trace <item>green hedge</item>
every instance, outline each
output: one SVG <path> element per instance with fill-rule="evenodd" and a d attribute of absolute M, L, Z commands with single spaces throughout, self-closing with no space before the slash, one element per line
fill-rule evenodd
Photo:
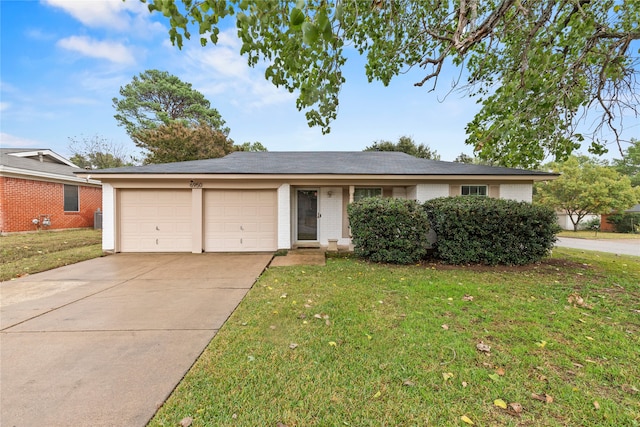
<path fill-rule="evenodd" d="M 617 213 L 609 215 L 606 221 L 610 223 L 614 226 L 614 230 L 619 233 L 636 233 L 640 232 L 640 213 L 630 212 L 626 212 L 624 213 Z"/>
<path fill-rule="evenodd" d="M 438 237 L 435 244 L 436 256 L 448 263 L 457 264 L 478 263 L 492 265 L 500 264 L 521 265 L 536 262 L 548 255 L 556 240 L 556 234 L 559 230 L 555 213 L 552 209 L 533 205 L 529 203 L 483 197 L 458 196 L 433 199 L 423 204 L 431 225 Z"/>
<path fill-rule="evenodd" d="M 355 254 L 370 261 L 403 264 L 418 262 L 426 256 L 429 245 L 427 238 L 429 227 L 428 219 L 423 208 L 416 201 L 391 198 L 372 197 L 363 199 L 348 206 L 348 212 Z"/>

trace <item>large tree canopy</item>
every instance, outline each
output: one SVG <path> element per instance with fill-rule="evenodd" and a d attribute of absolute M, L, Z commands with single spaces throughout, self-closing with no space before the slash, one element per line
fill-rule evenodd
<path fill-rule="evenodd" d="M 134 76 L 132 81 L 119 90 L 121 98 L 113 98 L 113 105 L 117 113 L 115 117 L 119 125 L 123 126 L 136 144 L 140 145 L 140 135 L 149 130 L 178 121 L 188 126 L 199 127 L 204 126 L 228 134 L 228 129 L 224 128 L 225 123 L 220 114 L 200 92 L 192 88 L 192 85 L 165 71 L 153 70 L 147 70 L 138 76 Z"/>
<path fill-rule="evenodd" d="M 425 71 L 415 84 L 433 88 L 446 64 L 464 67 L 467 82 L 458 82 L 482 103 L 482 109 L 467 127 L 468 141 L 481 158 L 495 160 L 509 166 L 537 166 L 547 155 L 559 161 L 565 158 L 587 138 L 594 141 L 589 148 L 592 153 L 603 153 L 606 142 L 579 133 L 576 127 L 588 111 L 590 125 L 595 111 L 601 117 L 589 131 L 597 134 L 604 127 L 618 139 L 624 114 L 636 117 L 640 90 L 638 83 L 638 51 L 633 41 L 640 39 L 640 2 L 632 0 L 380 0 L 361 1 L 315 0 L 292 2 L 284 1 L 208 0 L 141 0 L 149 3 L 149 10 L 162 12 L 170 21 L 170 39 L 180 47 L 195 27 L 202 44 L 217 43 L 221 19 L 234 15 L 243 52 L 252 66 L 265 59 L 269 64 L 264 75 L 275 84 L 298 92 L 297 107 L 305 111 L 309 124 L 320 126 L 326 133 L 337 112 L 339 91 L 345 80 L 341 70 L 347 60 L 346 47 L 351 47 L 367 57 L 366 73 L 370 81 L 376 79 L 388 84 L 393 77 L 413 67 L 420 67 Z"/>
<path fill-rule="evenodd" d="M 610 167 L 600 165 L 595 161 L 584 156 L 570 156 L 567 161 L 560 163 L 553 163 L 549 166 L 553 172 L 562 173 L 559 178 L 548 182 L 536 183 L 536 191 L 534 197 L 534 202 L 542 204 L 566 213 L 570 218 L 576 231 L 581 220 L 588 214 L 608 214 L 615 210 L 622 210 L 627 209 L 637 203 L 640 196 L 640 192 L 632 187 L 629 178 L 620 174 Z"/>
<path fill-rule="evenodd" d="M 140 147 L 145 149 L 146 158 L 142 161 L 147 164 L 178 162 L 222 157 L 237 150 L 232 141 L 225 134 L 208 126 L 192 126 L 179 121 L 174 121 L 167 124 L 163 124 L 157 127 L 140 132 Z"/>

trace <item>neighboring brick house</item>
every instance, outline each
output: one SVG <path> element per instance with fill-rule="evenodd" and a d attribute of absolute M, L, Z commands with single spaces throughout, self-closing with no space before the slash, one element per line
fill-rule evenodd
<path fill-rule="evenodd" d="M 91 179 L 77 177 L 73 172 L 82 170 L 67 159 L 48 149 L 20 149 L 0 148 L 0 233 L 30 231 L 49 229 L 86 228 L 94 226 L 94 212 L 102 207 L 102 188 L 99 182 Z"/>

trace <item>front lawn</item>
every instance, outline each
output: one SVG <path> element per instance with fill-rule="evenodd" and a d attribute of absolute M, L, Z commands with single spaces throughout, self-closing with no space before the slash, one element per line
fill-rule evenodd
<path fill-rule="evenodd" d="M 33 233 L 13 234 L 5 236 L 0 236 L 0 252 L 2 260 L 0 267 L 0 281 L 8 280 L 26 275 L 44 271 L 85 260 L 102 256 L 101 241 L 101 230 L 83 229 L 82 230 L 44 231 Z"/>
<path fill-rule="evenodd" d="M 568 426 L 631 426 L 640 424 L 640 267 L 639 258 L 555 248 L 553 258 L 529 267 L 451 267 L 435 264 L 400 267 L 370 264 L 347 258 L 329 259 L 326 267 L 276 267 L 265 272 L 150 424 L 154 426 L 177 426 L 183 418 L 192 417 L 194 426 L 436 426 L 443 425 Z"/>

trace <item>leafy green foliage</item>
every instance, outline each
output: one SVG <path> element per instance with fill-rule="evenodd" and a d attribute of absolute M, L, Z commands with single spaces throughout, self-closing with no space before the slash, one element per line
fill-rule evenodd
<path fill-rule="evenodd" d="M 236 151 L 232 141 L 223 133 L 207 126 L 190 126 L 178 120 L 167 124 L 143 131 L 138 133 L 138 145 L 146 150 L 145 164 L 178 162 L 222 157 L 229 153 Z"/>
<path fill-rule="evenodd" d="M 634 212 L 618 212 L 613 214 L 608 215 L 607 222 L 613 224 L 615 231 L 619 233 L 640 233 L 640 213 Z"/>
<path fill-rule="evenodd" d="M 403 136 L 399 138 L 397 143 L 382 140 L 376 141 L 370 146 L 366 147 L 363 151 L 389 151 L 402 152 L 420 158 L 436 160 L 440 160 L 440 156 L 436 150 L 432 150 L 428 145 L 422 144 L 417 144 L 412 137 Z"/>
<path fill-rule="evenodd" d="M 553 210 L 542 206 L 535 206 L 528 203 L 482 197 L 459 196 L 432 199 L 423 204 L 431 225 L 437 236 L 437 240 L 434 245 L 437 257 L 450 264 L 466 264 L 470 263 L 520 265 L 536 262 L 548 255 L 556 240 L 555 235 L 560 230 Z"/>
<path fill-rule="evenodd" d="M 234 146 L 235 150 L 235 151 L 239 151 L 260 152 L 266 152 L 268 151 L 266 147 L 261 143 L 256 141 L 257 142 L 250 143 L 252 142 L 246 142 L 242 144 Z"/>
<path fill-rule="evenodd" d="M 606 214 L 612 211 L 627 209 L 635 204 L 640 196 L 640 192 L 632 188 L 629 178 L 621 175 L 609 167 L 601 166 L 595 161 L 584 156 L 578 157 L 573 156 L 563 163 L 554 163 L 550 165 L 553 172 L 561 173 L 560 177 L 554 180 L 536 184 L 534 198 L 535 202 L 565 212 L 570 218 L 574 226 L 574 230 L 578 230 L 578 225 L 587 214 Z"/>
<path fill-rule="evenodd" d="M 390 198 L 370 197 L 348 205 L 348 212 L 355 254 L 371 261 L 401 264 L 407 264 L 417 262 L 426 256 L 428 247 L 427 234 L 429 230 L 429 223 L 423 210 L 415 201 Z"/>
<path fill-rule="evenodd" d="M 411 69 L 423 68 L 424 78 L 414 84 L 420 87 L 429 82 L 435 86 L 443 68 L 449 64 L 464 69 L 468 84 L 464 88 L 482 104 L 482 110 L 467 127 L 468 141 L 483 159 L 492 159 L 506 166 L 537 166 L 548 154 L 560 161 L 580 146 L 584 137 L 574 129 L 585 111 L 602 113 L 601 120 L 595 122 L 593 133 L 605 126 L 618 135 L 617 121 L 629 113 L 638 112 L 638 60 L 632 41 L 639 39 L 640 3 L 636 1 L 601 0 L 595 1 L 570 0 L 562 2 L 551 0 L 524 3 L 516 0 L 455 0 L 451 2 L 405 0 L 361 2 L 316 0 L 287 2 L 232 0 L 228 1 L 142 0 L 148 2 L 149 11 L 161 12 L 170 22 L 170 40 L 180 48 L 195 26 L 202 45 L 217 42 L 222 20 L 234 15 L 241 44 L 240 53 L 247 55 L 249 66 L 265 60 L 268 64 L 265 75 L 274 85 L 298 92 L 297 108 L 304 111 L 309 124 L 329 131 L 331 121 L 336 117 L 341 86 L 346 82 L 341 70 L 347 60 L 345 45 L 366 57 L 365 73 L 370 81 L 378 80 L 387 86 L 394 77 Z M 606 152 L 605 144 L 595 140 L 589 148 L 593 154 Z"/>
<path fill-rule="evenodd" d="M 69 150 L 74 153 L 70 160 L 79 167 L 85 169 L 102 169 L 119 167 L 133 165 L 132 159 L 126 154 L 126 150 L 120 145 L 115 144 L 96 134 L 91 137 L 83 136 L 79 138 L 73 137 L 68 138 L 70 141 Z"/>
<path fill-rule="evenodd" d="M 613 165 L 614 169 L 621 174 L 629 177 L 631 181 L 631 185 L 635 187 L 640 187 L 640 140 L 632 138 L 630 144 L 623 152 L 622 159 L 613 159 Z"/>
<path fill-rule="evenodd" d="M 225 123 L 216 109 L 211 107 L 210 103 L 203 94 L 192 88 L 191 84 L 182 81 L 177 77 L 165 71 L 153 70 L 147 70 L 138 76 L 134 76 L 132 82 L 120 88 L 120 98 L 113 98 L 113 105 L 117 113 L 115 117 L 119 125 L 124 127 L 135 143 L 139 145 L 141 136 L 144 132 L 175 121 L 179 121 L 190 126 L 204 126 L 228 134 L 229 130 L 223 127 Z"/>

